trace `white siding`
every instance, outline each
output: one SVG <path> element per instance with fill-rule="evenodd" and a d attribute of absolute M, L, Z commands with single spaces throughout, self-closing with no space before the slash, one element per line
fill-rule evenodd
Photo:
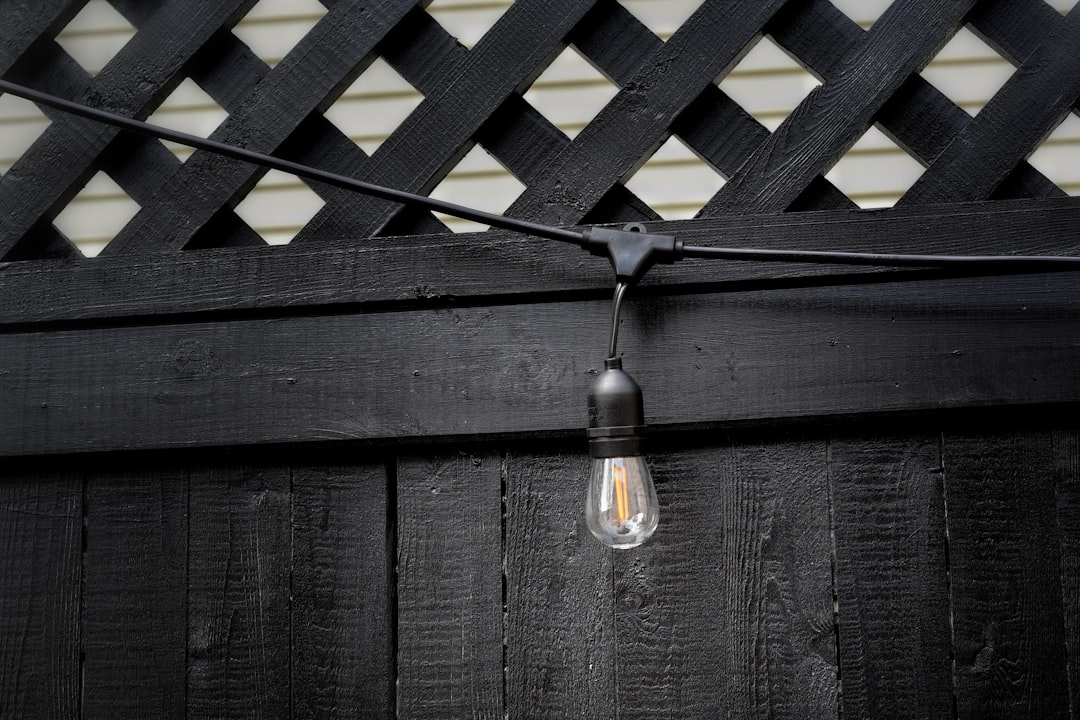
<path fill-rule="evenodd" d="M 772 130 L 819 82 L 766 37 L 747 54 L 720 87 Z M 377 60 L 328 111 L 327 116 L 367 152 L 377 152 L 382 141 L 423 98 L 385 63 Z M 626 183 L 665 218 L 691 217 L 725 180 L 676 139 L 671 139 Z M 573 138 L 618 90 L 570 47 L 538 79 L 524 97 Z M 863 207 L 890 206 L 919 175 L 922 167 L 874 128 L 829 172 L 827 177 Z M 922 75 L 968 112 L 974 115 L 1010 76 L 1014 68 L 968 30 L 961 30 Z M 323 202 L 295 178 L 270 172 L 238 208 L 238 213 L 270 242 L 287 242 Z M 318 0 L 262 0 L 234 31 L 272 66 L 326 13 Z M 94 254 L 137 208 L 108 178 L 96 177 L 57 220 L 57 225 L 90 254 Z M 523 186 L 481 149 L 476 147 L 432 193 L 438 197 L 496 212 L 505 209 L 519 194 Z M 103 0 L 92 0 L 58 39 L 91 73 L 96 73 L 130 37 L 133 29 Z M 1080 193 L 1080 118 L 1071 115 L 1030 159 L 1032 163 L 1071 194 Z M 510 5 L 509 0 L 433 0 L 428 11 L 470 48 Z M 207 136 L 227 115 L 190 80 L 182 84 L 151 121 Z M 0 104 L 0 170 L 4 173 L 49 123 L 32 104 L 2 96 Z M 629 10 L 665 40 L 700 3 L 696 0 L 621 0 Z M 889 0 L 833 0 L 839 8 L 866 28 L 889 6 Z M 1051 4 L 1063 13 L 1077 0 L 1054 0 Z M 471 223 L 446 219 L 457 231 L 474 228 Z M 190 153 L 186 148 L 171 147 L 182 160 Z"/>

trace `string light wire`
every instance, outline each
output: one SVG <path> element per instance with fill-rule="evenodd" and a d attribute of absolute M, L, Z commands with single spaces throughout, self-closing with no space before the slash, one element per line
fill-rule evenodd
<path fill-rule="evenodd" d="M 569 229 L 503 216 L 409 192 L 362 181 L 307 165 L 163 127 L 65 99 L 0 78 L 0 91 L 68 113 L 138 134 L 153 137 L 294 175 L 301 178 L 382 199 L 423 208 L 494 227 L 584 247 L 590 245 L 590 231 Z M 1062 256 L 996 256 L 900 254 L 711 247 L 677 244 L 678 257 L 743 261 L 826 264 L 895 267 L 949 268 L 954 267 L 1011 272 L 1031 270 L 1080 270 L 1080 257 Z"/>

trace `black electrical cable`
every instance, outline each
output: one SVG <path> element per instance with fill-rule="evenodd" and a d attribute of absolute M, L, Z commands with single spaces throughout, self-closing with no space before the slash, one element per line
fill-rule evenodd
<path fill-rule="evenodd" d="M 424 196 L 369 183 L 272 156 L 162 127 L 77 103 L 0 79 L 0 90 L 69 113 L 136 133 L 174 142 L 257 165 L 270 168 L 329 185 L 396 202 L 413 205 L 484 224 L 539 237 L 583 246 L 586 241 L 584 233 L 494 214 Z"/>
<path fill-rule="evenodd" d="M 5 80 L 0 79 L 0 92 L 4 92 L 69 113 L 139 134 L 170 141 L 257 165 L 278 170 L 317 182 L 404 204 L 409 204 L 495 227 L 585 247 L 590 243 L 589 231 L 571 230 L 494 214 L 412 193 L 366 182 L 306 165 L 162 127 L 64 99 Z M 854 265 L 892 267 L 931 267 L 1000 268 L 1011 271 L 1080 269 L 1080 257 L 1056 256 L 963 256 L 895 254 L 683 246 L 679 244 L 678 257 L 749 261 Z"/>
<path fill-rule="evenodd" d="M 609 345 L 608 358 L 611 359 L 617 357 L 617 348 L 621 308 L 625 296 L 630 287 L 630 283 L 620 279 L 616 284 L 613 300 L 612 323 Z"/>
<path fill-rule="evenodd" d="M 865 253 L 830 251 L 802 251 L 683 246 L 682 251 L 683 257 L 748 261 L 779 262 L 905 267 L 942 267 L 963 266 L 967 268 L 1006 266 L 1011 270 L 1055 269 L 1068 270 L 1071 266 L 1080 271 L 1080 257 L 1058 256 L 966 256 Z"/>

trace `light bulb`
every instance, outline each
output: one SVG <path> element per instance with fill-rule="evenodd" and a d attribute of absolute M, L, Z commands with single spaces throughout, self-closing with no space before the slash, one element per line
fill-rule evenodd
<path fill-rule="evenodd" d="M 586 518 L 588 526 L 593 535 L 604 544 L 616 549 L 626 549 L 638 546 L 650 537 L 657 527 L 659 516 L 659 505 L 651 475 L 644 458 L 638 456 L 593 458 L 586 496 Z"/>
<path fill-rule="evenodd" d="M 640 387 L 622 368 L 619 358 L 609 358 L 593 385 L 589 395 L 589 443 L 592 460 L 586 495 L 586 522 L 592 534 L 604 544 L 617 549 L 633 548 L 646 541 L 656 529 L 659 516 L 659 505 L 651 475 L 642 453 L 642 437 L 644 430 L 643 400 Z"/>

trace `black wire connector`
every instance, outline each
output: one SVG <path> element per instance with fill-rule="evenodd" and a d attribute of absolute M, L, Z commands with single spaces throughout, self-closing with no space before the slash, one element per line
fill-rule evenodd
<path fill-rule="evenodd" d="M 644 226 L 639 223 L 631 223 L 620 229 L 593 227 L 585 231 L 586 242 L 584 246 L 593 255 L 608 257 L 615 272 L 617 281 L 635 285 L 655 263 L 671 264 L 683 257 L 683 244 L 673 236 L 646 233 Z"/>

